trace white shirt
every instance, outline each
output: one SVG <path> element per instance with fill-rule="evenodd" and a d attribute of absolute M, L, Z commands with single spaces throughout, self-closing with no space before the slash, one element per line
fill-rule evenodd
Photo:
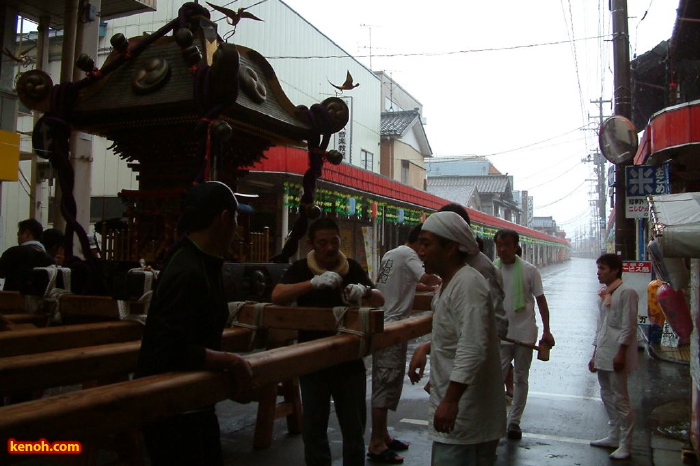
<path fill-rule="evenodd" d="M 514 312 L 513 273 L 516 264 L 502 264 L 501 272 L 503 277 L 503 281 L 505 294 L 504 306 L 508 322 L 508 337 L 528 343 L 534 343 L 537 341 L 538 331 L 534 309 L 535 309 L 535 298 L 544 294 L 543 289 L 541 275 L 535 266 L 528 262 L 523 260 L 522 263 L 522 278 L 524 290 L 525 309 Z"/>
<path fill-rule="evenodd" d="M 625 372 L 636 370 L 638 358 L 636 344 L 637 344 L 638 298 L 637 292 L 623 284 L 612 293 L 610 307 L 604 306 L 601 298 L 597 299 L 599 311 L 597 328 L 593 344 L 597 347 L 595 357 L 595 367 L 600 370 L 613 371 L 613 359 L 621 344 L 627 344 L 628 348 L 626 352 Z"/>
<path fill-rule="evenodd" d="M 403 245 L 385 253 L 382 259 L 376 285 L 381 292 L 385 301 L 383 307 L 385 322 L 400 320 L 408 317 L 413 305 L 417 285 L 425 272 L 422 262 L 416 252 L 410 247 Z"/>
<path fill-rule="evenodd" d="M 442 443 L 457 444 L 475 444 L 502 438 L 505 433 L 506 422 L 505 401 L 500 361 L 499 343 L 493 307 L 486 281 L 475 269 L 465 265 L 454 276 L 444 289 L 439 290 L 433 299 L 432 306 L 434 311 L 433 320 L 430 379 L 431 388 L 429 426 L 431 439 Z M 450 434 L 439 433 L 434 429 L 433 422 L 434 412 L 446 393 L 450 381 L 467 384 L 467 388 L 460 399 L 455 428 Z"/>
<path fill-rule="evenodd" d="M 478 271 L 487 281 L 490 291 L 495 313 L 497 324 L 497 328 L 499 337 L 503 337 L 507 336 L 508 330 L 508 320 L 504 308 L 504 301 L 505 295 L 503 287 L 503 280 L 501 272 L 485 254 L 479 252 L 476 254 L 468 256 L 466 263 Z"/>

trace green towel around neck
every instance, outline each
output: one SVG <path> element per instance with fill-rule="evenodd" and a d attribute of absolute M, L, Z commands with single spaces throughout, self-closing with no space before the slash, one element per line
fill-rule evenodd
<path fill-rule="evenodd" d="M 511 292 L 513 293 L 513 306 L 514 312 L 519 312 L 525 310 L 525 301 L 523 277 L 522 259 L 516 255 L 515 259 L 512 278 L 513 276 L 512 288 Z M 497 268 L 502 269 L 503 264 L 500 258 L 497 258 L 494 262 L 494 264 Z"/>

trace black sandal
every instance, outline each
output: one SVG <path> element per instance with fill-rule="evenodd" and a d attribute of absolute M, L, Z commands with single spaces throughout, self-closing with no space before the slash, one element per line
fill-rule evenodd
<path fill-rule="evenodd" d="M 405 442 L 403 442 L 395 438 L 388 444 L 387 443 L 388 448 L 395 451 L 404 451 L 408 449 L 410 444 Z"/>
<path fill-rule="evenodd" d="M 404 462 L 404 459 L 401 457 L 394 451 L 390 449 L 387 449 L 382 452 L 383 453 L 377 454 L 370 452 L 366 453 L 369 461 L 377 463 L 388 464 L 400 464 Z"/>

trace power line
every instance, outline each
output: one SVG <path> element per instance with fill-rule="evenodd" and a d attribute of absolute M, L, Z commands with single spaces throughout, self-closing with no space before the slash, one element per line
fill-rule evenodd
<path fill-rule="evenodd" d="M 397 57 L 427 57 L 453 55 L 514 50 L 564 44 L 578 41 L 595 40 L 603 38 L 602 36 L 593 36 L 584 38 L 521 45 L 507 46 L 509 47 L 472 49 L 452 51 L 436 52 L 395 53 L 387 54 L 371 54 L 372 57 L 390 58 Z M 276 59 L 307 59 L 358 58 L 368 58 L 370 55 L 353 55 L 346 54 L 342 55 L 319 55 L 297 56 L 271 56 L 265 57 L 269 60 Z"/>
<path fill-rule="evenodd" d="M 560 198 L 557 200 L 545 205 L 537 206 L 536 205 L 535 209 L 540 209 L 551 206 L 565 199 L 575 193 L 587 180 L 585 180 L 580 184 L 573 190 L 564 196 Z"/>
<path fill-rule="evenodd" d="M 518 182 L 521 183 L 522 181 L 530 179 L 535 177 L 546 176 L 550 177 L 551 175 L 546 174 L 546 172 L 557 167 L 570 160 L 570 156 L 562 157 L 560 161 L 554 164 L 550 164 L 545 168 L 540 170 L 540 169 L 536 172 L 530 175 L 523 177 L 518 177 Z M 577 159 L 575 166 L 581 165 Z M 578 157 L 578 154 L 574 154 L 573 156 Z"/>
<path fill-rule="evenodd" d="M 586 208 L 575 216 L 568 220 L 563 222 L 559 222 L 559 225 L 565 225 L 577 222 L 579 220 L 583 217 L 587 215 L 589 212 L 589 207 L 587 206 Z"/>
<path fill-rule="evenodd" d="M 637 42 L 639 36 L 638 29 L 640 25 L 645 19 L 653 3 L 653 0 L 650 0 L 649 4 L 646 9 L 640 20 L 637 23 L 635 27 L 635 43 L 632 52 L 634 56 L 636 56 Z"/>
<path fill-rule="evenodd" d="M 581 164 L 578 161 L 575 165 L 565 171 L 538 185 L 526 188 L 528 191 L 559 180 L 560 177 L 571 171 L 576 168 L 580 167 Z"/>
<path fill-rule="evenodd" d="M 587 127 L 589 125 L 587 124 L 584 125 L 569 131 L 553 137 L 549 138 L 536 142 L 522 146 L 506 150 L 482 155 L 484 156 L 491 157 L 525 149 L 528 148 L 539 145 L 545 142 L 548 142 L 571 133 L 578 131 Z"/>
<path fill-rule="evenodd" d="M 577 55 L 577 48 L 574 40 L 575 34 L 573 18 L 573 14 L 571 6 L 571 1 L 567 0 L 569 15 L 569 22 L 566 21 L 566 15 L 564 8 L 563 0 L 561 0 L 562 11 L 567 28 L 567 34 L 569 37 L 574 63 L 576 79 L 579 96 L 579 101 L 582 120 L 585 120 L 584 113 L 584 101 Z"/>

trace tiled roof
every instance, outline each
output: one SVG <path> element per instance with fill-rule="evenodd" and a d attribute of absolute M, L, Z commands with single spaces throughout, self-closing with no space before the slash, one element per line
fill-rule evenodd
<path fill-rule="evenodd" d="M 457 187 L 470 186 L 475 186 L 480 194 L 497 193 L 506 193 L 509 180 L 506 175 L 489 175 L 487 176 L 437 176 L 439 177 L 428 176 L 427 181 L 428 188 L 432 187 L 447 186 Z"/>
<path fill-rule="evenodd" d="M 556 223 L 552 217 L 533 217 L 532 222 L 532 228 L 552 228 L 556 227 Z"/>
<path fill-rule="evenodd" d="M 426 162 L 426 170 L 429 176 L 472 176 L 503 175 L 486 157 L 480 156 L 471 156 L 469 157 L 438 157 Z"/>
<path fill-rule="evenodd" d="M 381 112 L 381 136 L 401 136 L 419 116 L 419 112 L 415 110 L 408 111 Z"/>
<path fill-rule="evenodd" d="M 427 187 L 427 191 L 437 196 L 448 200 L 451 202 L 456 202 L 464 205 L 468 205 L 474 196 L 479 194 L 475 186 L 431 186 L 430 183 Z"/>

